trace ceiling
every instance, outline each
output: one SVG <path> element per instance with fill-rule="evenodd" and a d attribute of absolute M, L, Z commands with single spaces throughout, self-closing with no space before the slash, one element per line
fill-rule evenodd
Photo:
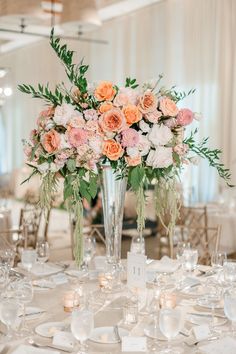
<path fill-rule="evenodd" d="M 38 9 L 41 11 L 41 0 L 0 0 L 0 53 L 5 53 L 40 40 L 43 38 L 19 33 L 12 33 L 11 30 L 20 30 L 20 21 L 24 16 L 26 25 L 25 32 L 29 32 L 38 33 L 44 35 L 49 35 L 51 28 L 51 16 L 44 13 L 43 17 L 37 17 Z M 78 13 L 81 13 L 90 7 L 94 11 L 96 16 L 103 22 L 107 21 L 113 18 L 127 14 L 149 5 L 158 2 L 162 0 L 69 0 L 70 1 L 76 1 L 76 6 L 79 6 Z M 70 35 L 76 35 L 77 30 L 67 27 L 57 26 L 57 33 L 62 35 L 67 34 L 68 30 Z M 63 2 L 64 9 L 63 10 L 64 13 L 68 12 L 67 17 L 71 16 L 75 18 L 75 11 L 70 14 L 68 10 L 68 0 L 55 0 L 55 2 Z M 51 0 L 42 0 L 45 2 L 49 2 Z M 56 15 L 53 19 L 59 19 Z M 82 30 L 85 32 L 86 25 Z M 86 32 L 86 37 L 90 37 L 89 36 Z M 23 13 L 21 9 L 25 9 Z M 1 31 L 2 28 L 6 31 Z M 10 30 L 9 32 L 5 30 Z"/>

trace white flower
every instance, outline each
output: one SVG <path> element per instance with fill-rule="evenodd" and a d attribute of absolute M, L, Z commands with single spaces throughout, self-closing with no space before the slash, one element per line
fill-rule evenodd
<path fill-rule="evenodd" d="M 96 137 L 94 137 L 90 138 L 88 144 L 93 151 L 93 152 L 97 154 L 101 154 L 102 150 L 102 141 L 100 137 L 98 136 Z"/>
<path fill-rule="evenodd" d="M 203 117 L 202 117 L 201 113 L 199 113 L 195 112 L 194 115 L 194 119 L 198 121 L 202 120 Z"/>
<path fill-rule="evenodd" d="M 154 168 L 166 168 L 173 164 L 172 149 L 173 148 L 162 147 L 160 146 L 153 150 L 150 151 L 146 162 L 148 166 L 152 166 Z"/>
<path fill-rule="evenodd" d="M 55 126 L 55 122 L 54 124 L 53 120 L 49 119 L 51 120 L 48 120 L 47 125 L 46 123 L 45 130 L 47 131 L 51 129 Z"/>
<path fill-rule="evenodd" d="M 139 137 L 140 135 L 138 147 L 140 152 L 141 156 L 143 156 L 147 155 L 151 147 L 151 144 L 146 135 L 142 135 L 140 131 L 139 133 Z"/>
<path fill-rule="evenodd" d="M 57 106 L 55 110 L 54 117 L 55 118 L 53 118 L 56 124 L 65 126 L 72 117 L 77 115 L 77 112 L 75 112 L 74 107 L 70 104 L 62 104 L 61 106 Z"/>
<path fill-rule="evenodd" d="M 69 142 L 67 140 L 65 134 L 60 134 L 60 147 L 61 151 L 63 149 L 71 148 L 71 146 Z"/>
<path fill-rule="evenodd" d="M 119 94 L 126 95 L 128 98 L 129 103 L 132 104 L 136 105 L 137 104 L 138 96 L 139 95 L 136 89 L 133 89 L 129 87 L 120 87 L 119 92 Z"/>
<path fill-rule="evenodd" d="M 189 161 L 194 165 L 198 165 L 200 161 L 200 158 L 198 156 L 194 156 L 190 158 L 189 157 Z"/>
<path fill-rule="evenodd" d="M 127 150 L 126 149 L 128 155 L 132 158 L 133 158 L 139 155 L 139 149 L 136 147 L 128 147 Z"/>
<path fill-rule="evenodd" d="M 145 133 L 148 133 L 150 131 L 150 127 L 148 123 L 147 125 L 146 121 L 145 123 L 144 120 L 142 120 L 139 122 L 139 126 L 141 130 Z"/>
<path fill-rule="evenodd" d="M 37 167 L 38 171 L 42 174 L 46 173 L 50 168 L 50 166 L 48 162 L 44 162 L 44 163 L 38 165 Z"/>
<path fill-rule="evenodd" d="M 148 137 L 151 142 L 154 146 L 162 146 L 166 144 L 172 139 L 173 135 L 171 131 L 167 126 L 163 125 L 154 124 L 150 132 Z"/>

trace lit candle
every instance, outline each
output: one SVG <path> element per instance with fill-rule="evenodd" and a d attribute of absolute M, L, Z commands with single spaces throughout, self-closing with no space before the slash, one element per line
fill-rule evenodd
<path fill-rule="evenodd" d="M 172 293 L 163 293 L 162 295 L 161 293 L 160 300 L 160 307 L 163 308 L 175 308 L 176 306 L 176 294 Z"/>
<path fill-rule="evenodd" d="M 78 293 L 77 293 L 74 291 L 67 291 L 64 295 L 63 299 L 64 311 L 66 312 L 70 312 L 72 311 L 74 306 L 78 306 L 79 304 L 79 300 Z"/>

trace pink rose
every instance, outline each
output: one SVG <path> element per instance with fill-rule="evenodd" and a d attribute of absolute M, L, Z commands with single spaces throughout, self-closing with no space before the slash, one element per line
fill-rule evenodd
<path fill-rule="evenodd" d="M 118 93 L 115 98 L 113 102 L 114 106 L 119 107 L 124 106 L 129 104 L 129 98 L 126 94 L 121 92 L 122 93 Z"/>
<path fill-rule="evenodd" d="M 125 157 L 126 162 L 128 165 L 129 166 L 136 166 L 140 164 L 141 164 L 142 161 L 141 156 L 142 155 L 138 155 L 134 157 L 128 157 L 130 156 Z"/>
<path fill-rule="evenodd" d="M 176 118 L 168 118 L 170 119 L 165 119 L 163 122 L 163 124 L 167 126 L 167 127 L 171 129 L 176 127 L 177 123 L 176 122 Z"/>
<path fill-rule="evenodd" d="M 88 137 L 88 132 L 85 130 L 84 129 L 72 128 L 68 133 L 68 138 L 70 143 L 73 147 L 77 147 L 82 145 L 86 143 L 87 143 Z"/>
<path fill-rule="evenodd" d="M 139 97 L 139 101 L 138 106 L 140 111 L 144 114 L 146 114 L 155 111 L 157 107 L 157 99 L 155 95 L 149 90 L 147 90 L 143 95 Z"/>
<path fill-rule="evenodd" d="M 139 135 L 137 131 L 131 128 L 125 129 L 127 130 L 122 131 L 122 136 L 121 143 L 123 147 L 133 147 L 138 144 L 139 140 Z"/>
<path fill-rule="evenodd" d="M 154 123 L 158 123 L 159 120 L 162 115 L 162 113 L 160 111 L 156 110 L 152 111 L 154 112 L 150 112 L 146 114 L 145 115 L 146 120 L 151 121 L 149 122 L 156 124 Z"/>
<path fill-rule="evenodd" d="M 151 143 L 147 137 L 146 135 L 143 135 L 139 133 L 139 142 L 138 146 L 141 156 L 144 156 L 148 154 L 151 147 Z"/>
<path fill-rule="evenodd" d="M 66 125 L 71 118 L 78 115 L 78 112 L 75 111 L 73 106 L 71 104 L 67 104 L 65 103 L 60 106 L 57 106 L 55 109 L 54 118 L 53 118 L 56 124 L 59 125 L 66 126 Z"/>
<path fill-rule="evenodd" d="M 163 97 L 160 101 L 159 107 L 162 112 L 164 116 L 169 116 L 174 117 L 178 114 L 179 110 L 174 101 L 167 97 Z"/>
<path fill-rule="evenodd" d="M 152 167 L 155 168 L 166 168 L 173 164 L 172 149 L 173 148 L 159 146 L 154 150 L 152 150 L 150 151 L 146 161 L 147 165 Z"/>
<path fill-rule="evenodd" d="M 136 105 L 137 104 L 138 94 L 136 90 L 128 87 L 121 87 L 119 90 L 117 95 L 114 100 L 114 105 L 120 107 L 120 106 L 124 106 L 130 104 Z"/>
<path fill-rule="evenodd" d="M 184 126 L 191 124 L 194 118 L 193 112 L 190 110 L 186 108 L 182 109 L 178 113 L 176 121 L 177 125 Z"/>

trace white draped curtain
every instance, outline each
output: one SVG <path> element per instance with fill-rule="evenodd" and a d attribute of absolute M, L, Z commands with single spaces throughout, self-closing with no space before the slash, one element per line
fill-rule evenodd
<path fill-rule="evenodd" d="M 139 82 L 157 77 L 160 72 L 164 74 L 163 84 L 170 85 L 176 85 L 180 88 L 187 91 L 191 88 L 196 88 L 196 94 L 183 101 L 180 105 L 192 107 L 193 111 L 201 113 L 203 118 L 199 125 L 199 139 L 204 136 L 210 136 L 210 146 L 223 148 L 223 161 L 231 168 L 234 182 L 236 182 L 236 152 L 234 138 L 236 124 L 236 0 L 164 0 L 129 15 L 108 21 L 102 27 L 92 34 L 92 37 L 106 39 L 110 42 L 107 46 L 103 45 L 69 42 L 70 46 L 79 53 L 79 57 L 85 57 L 85 62 L 90 65 L 89 77 L 91 81 L 110 80 L 122 85 L 126 76 L 136 77 Z M 50 82 L 53 86 L 57 82 L 65 79 L 62 67 L 59 65 L 46 40 L 11 53 L 0 58 L 0 65 L 12 66 L 15 88 L 18 83 Z M 23 160 L 20 144 L 20 138 L 27 137 L 30 128 L 33 128 L 40 103 L 23 96 L 15 91 L 13 98 L 5 105 L 4 116 L 7 122 L 7 156 L 9 169 L 21 165 Z M 185 172 L 183 177 L 186 184 L 191 190 L 195 200 L 205 201 L 214 198 L 222 184 L 214 170 L 209 168 L 203 161 L 198 167 L 194 167 Z"/>

